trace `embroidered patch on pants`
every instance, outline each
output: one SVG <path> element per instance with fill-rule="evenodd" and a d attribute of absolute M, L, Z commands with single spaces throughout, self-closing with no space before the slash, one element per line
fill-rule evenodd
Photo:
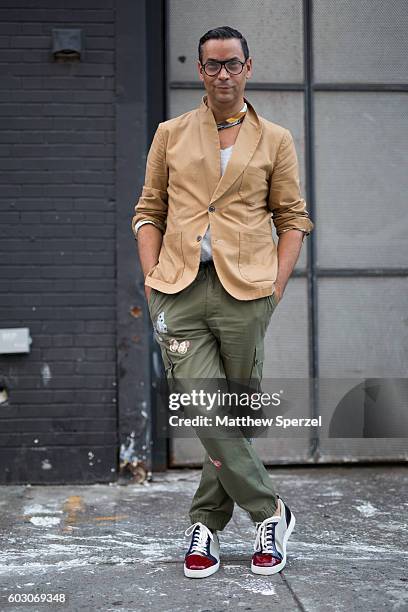
<path fill-rule="evenodd" d="M 210 461 L 214 464 L 217 469 L 220 469 L 222 465 L 221 461 L 215 459 L 214 461 L 210 455 L 209 457 Z"/>
<path fill-rule="evenodd" d="M 181 354 L 185 354 L 187 351 L 190 345 L 190 341 L 186 340 L 180 342 L 179 343 L 177 339 L 171 337 L 170 341 L 169 348 L 171 352 L 176 352 Z"/>
<path fill-rule="evenodd" d="M 164 319 L 164 311 L 163 311 L 158 314 L 158 315 L 156 319 L 156 328 L 157 332 L 166 333 L 167 331 L 167 326 Z"/>

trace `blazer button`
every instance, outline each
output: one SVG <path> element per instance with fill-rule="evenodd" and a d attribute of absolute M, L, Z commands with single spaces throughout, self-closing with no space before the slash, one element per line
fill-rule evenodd
<path fill-rule="evenodd" d="M 212 205 L 211 204 L 208 208 L 209 212 L 213 212 L 215 211 L 215 207 Z"/>
<path fill-rule="evenodd" d="M 198 243 L 200 240 L 201 242 L 202 236 L 201 235 L 198 235 L 196 239 Z"/>

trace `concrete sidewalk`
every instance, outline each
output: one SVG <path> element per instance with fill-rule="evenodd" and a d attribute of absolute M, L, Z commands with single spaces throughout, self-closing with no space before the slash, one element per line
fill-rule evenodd
<path fill-rule="evenodd" d="M 255 531 L 246 513 L 236 506 L 232 520 L 221 535 L 221 570 L 208 579 L 194 580 L 184 577 L 182 564 L 187 542 L 184 531 L 188 526 L 188 508 L 200 476 L 200 470 L 173 470 L 163 474 L 154 474 L 154 482 L 145 485 L 41 486 L 20 486 L 0 487 L 1 564 L 0 569 L 0 609 L 26 611 L 63 609 L 68 610 L 138 611 L 145 610 L 218 612 L 234 609 L 315 612 L 362 610 L 408 610 L 407 468 L 403 465 L 280 468 L 269 471 L 277 491 L 289 504 L 298 521 L 288 544 L 288 562 L 282 573 L 268 577 L 256 576 L 249 570 Z M 65 594 L 68 604 L 8 604 L 7 596 L 17 594 Z"/>

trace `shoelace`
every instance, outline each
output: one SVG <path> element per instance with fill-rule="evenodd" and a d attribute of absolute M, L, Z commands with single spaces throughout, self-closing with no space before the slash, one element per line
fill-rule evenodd
<path fill-rule="evenodd" d="M 213 541 L 214 539 L 213 533 L 208 528 L 208 527 L 200 522 L 197 522 L 189 527 L 185 532 L 186 537 L 193 533 L 191 553 L 195 553 L 198 552 L 204 555 L 208 554 L 207 553 L 207 541 L 209 536 Z"/>
<path fill-rule="evenodd" d="M 272 554 L 276 555 L 276 551 L 274 543 L 274 531 L 273 525 L 276 525 L 278 521 L 276 519 L 280 517 L 271 517 L 266 519 L 257 526 L 257 532 L 254 547 L 255 552 L 260 549 L 264 553 Z"/>

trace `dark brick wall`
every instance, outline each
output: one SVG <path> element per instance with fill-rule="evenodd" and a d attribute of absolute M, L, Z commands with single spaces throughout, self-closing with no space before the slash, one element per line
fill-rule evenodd
<path fill-rule="evenodd" d="M 115 254 L 115 0 L 1 0 L 0 5 L 0 246 L 0 328 L 29 327 L 32 339 L 31 352 L 26 355 L 0 355 L 0 382 L 8 389 L 9 401 L 0 405 L 0 482 L 19 482 L 92 481 L 114 479 L 117 460 Z M 51 30 L 55 27 L 78 27 L 84 31 L 85 57 L 80 63 L 55 63 L 51 58 Z"/>

